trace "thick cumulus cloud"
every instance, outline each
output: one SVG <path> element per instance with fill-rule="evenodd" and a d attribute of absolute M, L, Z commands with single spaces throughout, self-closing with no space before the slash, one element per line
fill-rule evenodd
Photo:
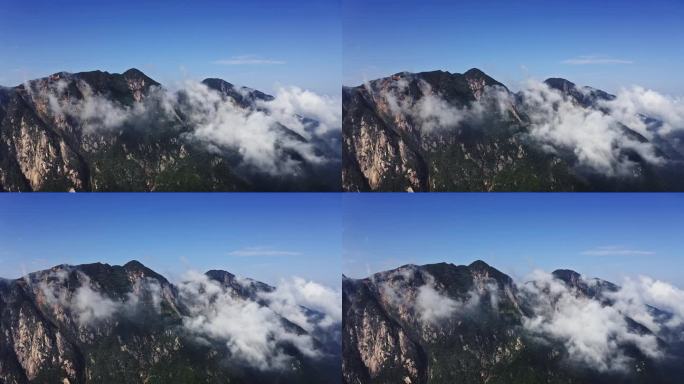
<path fill-rule="evenodd" d="M 324 353 L 317 348 L 313 337 L 306 330 L 319 326 L 326 326 L 333 321 L 338 321 L 342 311 L 334 305 L 323 301 L 334 299 L 338 303 L 339 295 L 319 285 L 298 279 L 289 282 L 269 293 L 260 294 L 266 303 L 241 298 L 230 287 L 226 287 L 196 272 L 189 272 L 184 282 L 179 285 L 179 294 L 191 313 L 183 318 L 184 327 L 202 340 L 219 340 L 225 344 L 235 359 L 262 370 L 285 369 L 292 358 L 284 351 L 288 345 L 295 346 L 303 355 L 314 358 L 321 357 Z M 319 319 L 320 325 L 307 318 L 304 303 L 317 307 L 326 312 L 323 319 Z"/>
<path fill-rule="evenodd" d="M 632 360 L 626 353 L 626 346 L 634 346 L 646 356 L 657 359 L 664 356 L 664 351 L 660 347 L 656 336 L 658 329 L 649 328 L 656 333 L 642 332 L 631 325 L 626 316 L 638 321 L 644 321 L 641 315 L 649 310 L 642 302 L 631 302 L 635 298 L 641 297 L 641 293 L 637 293 L 631 288 L 624 288 L 607 295 L 616 302 L 608 304 L 599 298 L 592 298 L 567 285 L 563 281 L 555 279 L 552 275 L 541 271 L 533 272 L 531 281 L 521 286 L 521 291 L 533 309 L 533 315 L 523 318 L 523 325 L 526 330 L 543 339 L 559 340 L 563 342 L 570 359 L 601 371 L 619 371 L 627 369 Z M 587 286 L 595 285 L 598 281 L 586 281 Z M 632 311 L 625 311 L 627 305 Z M 650 323 L 641 323 L 649 327 Z"/>
<path fill-rule="evenodd" d="M 35 85 L 26 84 L 25 87 L 35 102 L 46 105 L 57 122 L 74 121 L 86 132 L 120 129 L 125 126 L 144 128 L 159 125 L 160 121 L 167 121 L 170 126 L 189 126 L 191 131 L 183 133 L 183 138 L 204 144 L 208 150 L 219 153 L 228 152 L 238 152 L 244 166 L 274 175 L 298 174 L 300 161 L 287 154 L 294 151 L 311 164 L 318 165 L 337 160 L 323 154 L 314 142 L 327 142 L 329 135 L 341 129 L 341 100 L 319 95 L 313 92 L 294 87 L 281 87 L 273 100 L 256 100 L 252 106 L 246 107 L 234 99 L 195 81 L 187 81 L 172 90 L 155 87 L 144 97 L 130 105 L 125 105 L 104 95 L 96 93 L 86 82 L 78 80 L 75 84 L 82 97 L 74 97 L 67 81 L 63 79 L 45 85 L 38 90 Z M 248 89 L 236 88 L 236 92 L 247 95 Z"/>
<path fill-rule="evenodd" d="M 614 100 L 604 102 L 603 106 L 609 109 L 611 115 L 626 125 L 647 137 L 651 137 L 655 134 L 666 135 L 678 131 L 684 130 L 684 100 L 661 94 L 655 91 L 638 86 L 621 89 Z M 656 127 L 643 120 L 644 115 L 658 120 L 663 124 Z"/>
<path fill-rule="evenodd" d="M 328 328 L 342 322 L 341 294 L 323 285 L 297 277 L 287 280 L 282 280 L 274 291 L 260 293 L 260 297 L 266 300 L 271 309 L 309 332 L 313 332 L 318 327 Z M 323 316 L 311 316 L 310 309 L 318 312 Z"/>
<path fill-rule="evenodd" d="M 637 137 L 626 133 L 622 121 L 615 116 L 602 110 L 583 107 L 574 100 L 540 82 L 529 81 L 526 88 L 520 92 L 522 101 L 521 106 L 530 119 L 530 136 L 550 152 L 571 151 L 580 165 L 588 167 L 596 171 L 610 176 L 619 175 L 629 175 L 635 164 L 625 155 L 624 150 L 632 150 L 639 154 L 641 158 L 652 164 L 662 164 L 665 160 L 657 155 L 652 144 L 640 141 Z"/>
<path fill-rule="evenodd" d="M 614 306 L 626 315 L 643 324 L 655 333 L 659 333 L 666 328 L 678 328 L 684 324 L 684 291 L 666 282 L 645 276 L 641 276 L 636 279 L 626 278 L 619 291 L 608 293 L 607 297 L 614 301 Z M 669 313 L 665 318 L 648 308 L 654 307 Z M 684 334 L 679 334 L 680 339 L 684 339 Z"/>
<path fill-rule="evenodd" d="M 594 107 L 585 107 L 571 97 L 536 80 L 529 80 L 518 94 L 513 94 L 499 86 L 487 86 L 477 100 L 465 106 L 451 104 L 422 79 L 417 82 L 421 97 L 415 98 L 407 80 L 403 78 L 393 82 L 383 91 L 375 91 L 369 82 L 365 88 L 397 119 L 409 121 L 424 134 L 446 129 L 453 129 L 466 124 L 477 127 L 485 127 L 488 119 L 496 117 L 511 118 L 528 127 L 528 137 L 545 151 L 564 156 L 571 155 L 578 166 L 609 176 L 627 176 L 633 174 L 635 163 L 630 154 L 635 153 L 650 164 L 663 165 L 666 161 L 651 142 L 641 140 L 638 135 L 629 132 L 628 128 L 650 140 L 657 138 L 667 140 L 678 140 L 672 134 L 684 132 L 684 102 L 680 99 L 670 97 L 637 86 L 621 90 L 614 99 L 606 100 L 597 99 Z M 579 94 L 589 97 L 593 89 L 587 88 L 576 88 Z"/>
<path fill-rule="evenodd" d="M 341 100 L 333 98 L 323 95 L 319 95 L 311 91 L 291 86 L 293 87 L 281 87 L 277 90 L 275 98 L 269 101 L 260 101 L 258 104 L 270 112 L 275 119 L 288 127 L 292 127 L 299 133 L 306 137 L 310 137 L 313 134 L 323 135 L 329 132 L 339 130 L 341 126 L 342 115 Z M 313 132 L 309 132 L 305 123 L 303 123 L 300 117 L 316 120 L 319 124 L 313 128 Z"/>

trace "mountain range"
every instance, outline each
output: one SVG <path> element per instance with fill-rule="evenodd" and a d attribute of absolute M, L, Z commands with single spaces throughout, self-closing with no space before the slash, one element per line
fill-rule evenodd
<path fill-rule="evenodd" d="M 347 191 L 678 191 L 684 189 L 684 151 L 681 127 L 672 127 L 659 116 L 651 116 L 634 109 L 635 98 L 617 96 L 589 87 L 580 87 L 565 79 L 551 78 L 541 83 L 533 83 L 516 93 L 480 70 L 474 68 L 462 74 L 439 71 L 415 73 L 404 72 L 370 81 L 358 87 L 343 87 L 343 189 Z M 659 111 L 649 104 L 654 113 Z"/>
<path fill-rule="evenodd" d="M 557 270 L 550 274 L 539 274 L 529 281 L 518 284 L 509 276 L 480 260 L 468 265 L 442 263 L 419 266 L 407 265 L 360 279 L 343 278 L 343 377 L 345 383 L 608 383 L 674 383 L 679 381 L 683 371 L 680 363 L 684 357 L 684 329 L 674 313 L 641 303 L 634 292 L 601 279 L 588 279 L 571 270 Z"/>
<path fill-rule="evenodd" d="M 254 280 L 238 277 L 225 271 L 215 270 L 191 276 L 176 285 L 135 260 L 121 266 L 112 266 L 107 264 L 61 265 L 13 280 L 0 279 L 0 382 L 9 384 L 30 383 L 280 383 L 334 383 L 340 381 L 340 344 L 339 323 L 324 322 L 327 314 L 289 302 L 278 294 L 278 288 Z"/>
<path fill-rule="evenodd" d="M 236 86 L 223 80 L 212 78 L 197 82 L 188 82 L 175 91 L 169 90 L 137 69 L 130 69 L 120 74 L 98 71 L 74 73 L 60 72 L 47 77 L 29 81 L 12 88 L 0 87 L 0 190 L 11 191 L 318 191 L 340 190 L 340 158 L 339 127 L 324 127 L 320 121 L 299 114 L 272 96 L 250 88 Z"/>

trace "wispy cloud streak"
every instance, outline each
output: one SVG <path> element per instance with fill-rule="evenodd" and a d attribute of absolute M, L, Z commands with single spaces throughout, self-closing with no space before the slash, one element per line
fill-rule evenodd
<path fill-rule="evenodd" d="M 560 63 L 571 65 L 599 65 L 622 64 L 631 64 L 635 63 L 631 60 L 619 59 L 609 57 L 599 56 L 581 56 L 565 60 Z"/>
<path fill-rule="evenodd" d="M 297 256 L 301 255 L 301 252 L 290 251 L 286 250 L 281 250 L 268 247 L 246 247 L 241 249 L 233 250 L 227 254 L 231 256 L 244 257 L 285 256 Z"/>
<path fill-rule="evenodd" d="M 286 62 L 282 60 L 277 60 L 268 58 L 264 58 L 252 55 L 241 55 L 239 56 L 234 56 L 228 59 L 223 59 L 212 61 L 212 64 L 225 65 L 279 65 L 286 64 Z"/>
<path fill-rule="evenodd" d="M 582 255 L 595 256 L 645 256 L 654 255 L 656 252 L 644 250 L 634 249 L 618 246 L 605 246 L 603 247 L 598 247 L 581 252 Z"/>

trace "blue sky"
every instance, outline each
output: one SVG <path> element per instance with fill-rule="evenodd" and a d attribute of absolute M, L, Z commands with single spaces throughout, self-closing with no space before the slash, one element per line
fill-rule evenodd
<path fill-rule="evenodd" d="M 340 272 L 356 278 L 409 263 L 422 264 L 443 261 L 465 265 L 479 258 L 514 276 L 523 277 L 536 267 L 549 271 L 559 268 L 570 268 L 582 273 L 619 282 L 623 276 L 649 275 L 684 287 L 684 235 L 684 194 L 448 194 L 220 194 L 135 194 L 46 194 L 0 194 L 0 277 L 13 278 L 28 272 L 63 263 L 77 264 L 98 261 L 116 265 L 135 259 L 175 280 L 190 268 L 202 271 L 217 268 L 271 283 L 295 275 L 337 286 Z"/>
<path fill-rule="evenodd" d="M 83 0 L 68 1 L 62 0 L 0 0 L 0 85 L 14 86 L 28 79 L 45 76 L 60 71 L 74 72 L 99 69 L 119 73 L 134 66 L 164 84 L 186 78 L 219 77 L 234 83 L 272 92 L 275 85 L 293 85 L 331 95 L 339 96 L 341 77 L 341 25 L 339 0 L 312 0 L 284 1 L 276 0 L 182 1 L 120 0 L 115 2 Z"/>
<path fill-rule="evenodd" d="M 531 77 L 541 80 L 555 76 L 563 77 L 582 85 L 588 85 L 614 92 L 623 86 L 640 85 L 673 95 L 684 96 L 684 77 L 680 74 L 684 59 L 684 2 L 677 0 L 628 1 L 620 0 L 459 0 L 344 0 L 343 5 L 343 20 L 344 84 L 353 86 L 369 80 L 406 70 L 414 72 L 439 69 L 461 73 L 476 66 L 515 90 L 521 81 Z"/>
<path fill-rule="evenodd" d="M 336 194 L 233 194 L 211 193 L 138 194 L 134 193 L 112 194 L 0 194 L 0 277 L 14 278 L 29 272 L 64 263 L 77 264 L 97 261 L 120 265 L 134 258 L 175 281 L 189 268 L 203 272 L 209 269 L 221 269 L 270 283 L 277 283 L 280 278 L 299 276 L 335 287 L 340 285 L 341 249 L 341 196 Z"/>
<path fill-rule="evenodd" d="M 466 194 L 345 194 L 343 198 L 344 223 L 343 272 L 352 277 L 364 277 L 371 273 L 394 268 L 408 263 L 424 264 L 444 261 L 459 265 L 480 259 L 505 272 L 520 278 L 537 268 L 549 271 L 561 268 L 573 269 L 587 276 L 604 278 L 619 283 L 624 276 L 648 275 L 684 287 L 684 235 L 684 194 L 562 194 L 558 193 Z"/>

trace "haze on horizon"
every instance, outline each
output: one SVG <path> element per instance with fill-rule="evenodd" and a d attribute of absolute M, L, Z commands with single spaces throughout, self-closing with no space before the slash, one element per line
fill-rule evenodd
<path fill-rule="evenodd" d="M 273 285 L 296 276 L 337 289 L 340 283 L 340 197 L 335 195 L 283 194 L 239 194 L 205 193 L 140 194 L 136 193 L 103 194 L 0 194 L 0 278 L 17 278 L 29 273 L 62 264 L 74 265 L 99 262 L 120 266 L 134 259 L 177 284 L 190 269 L 202 273 L 212 269 L 218 269 Z"/>
<path fill-rule="evenodd" d="M 341 70 L 341 34 L 338 1 L 301 1 L 286 4 L 275 0 L 261 0 L 246 2 L 228 1 L 186 2 L 174 0 L 161 3 L 148 0 L 125 0 L 114 3 L 85 1 L 60 1 L 31 0 L 19 2 L 5 2 L 0 10 L 0 85 L 11 86 L 62 71 L 75 72 L 98 70 L 119 73 L 135 67 L 167 87 L 187 79 L 221 78 L 229 82 L 274 94 L 279 87 L 294 86 L 338 98 Z"/>
<path fill-rule="evenodd" d="M 519 280 L 527 278 L 535 269 L 550 272 L 557 269 L 571 269 L 589 278 L 597 277 L 619 284 L 627 277 L 647 276 L 684 287 L 684 281 L 680 272 L 684 266 L 684 242 L 679 234 L 684 226 L 684 197 L 679 194 L 614 194 L 568 193 L 458 194 L 458 200 L 450 193 L 429 193 L 425 194 L 350 194 L 344 198 L 343 274 L 353 278 L 364 278 L 381 271 L 394 269 L 406 264 L 418 265 L 445 262 L 457 265 L 467 265 L 479 259 Z"/>
<path fill-rule="evenodd" d="M 460 74 L 475 66 L 516 92 L 527 79 L 543 80 L 552 77 L 561 77 L 583 86 L 590 86 L 612 93 L 636 85 L 674 96 L 684 96 L 684 78 L 680 75 L 684 52 L 680 43 L 684 38 L 684 3 L 674 0 L 656 0 L 648 2 L 626 2 L 617 0 L 558 2 L 531 0 L 516 2 L 501 0 L 488 1 L 398 0 L 348 0 L 343 3 L 343 85 L 356 86 L 366 81 L 389 76 L 402 71 L 417 72 L 441 70 Z"/>

